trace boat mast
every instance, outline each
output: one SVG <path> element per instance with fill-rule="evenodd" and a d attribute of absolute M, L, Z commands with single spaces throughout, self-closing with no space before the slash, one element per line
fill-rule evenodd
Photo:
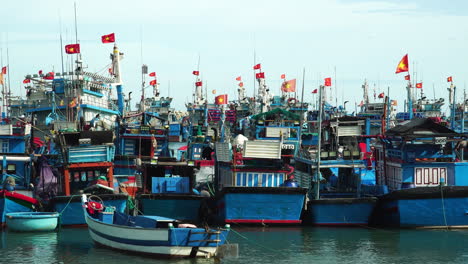
<path fill-rule="evenodd" d="M 314 197 L 317 200 L 321 199 L 320 198 L 320 167 L 321 147 L 322 127 L 322 118 L 323 104 L 322 91 L 324 87 L 325 86 L 321 85 L 319 87 L 319 105 L 318 126 L 319 127 L 318 134 L 318 138 L 317 151 L 316 162 L 315 181 L 316 179 Z"/>

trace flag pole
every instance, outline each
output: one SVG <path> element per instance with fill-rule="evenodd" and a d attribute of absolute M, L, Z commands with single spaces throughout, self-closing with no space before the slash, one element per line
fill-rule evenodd
<path fill-rule="evenodd" d="M 305 66 L 303 69 L 303 80 L 302 84 L 301 101 L 301 112 L 300 127 L 300 131 L 302 131 L 302 128 L 304 116 L 304 103 L 303 103 L 305 83 Z M 301 134 L 302 133 L 299 133 L 299 137 Z"/>

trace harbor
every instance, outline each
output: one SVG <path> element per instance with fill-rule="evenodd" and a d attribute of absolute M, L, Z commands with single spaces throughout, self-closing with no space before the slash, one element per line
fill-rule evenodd
<path fill-rule="evenodd" d="M 411 1 L 403 4 L 368 2 L 344 3 L 340 1 L 313 3 L 298 0 L 303 8 L 284 2 L 285 10 L 295 10 L 297 17 L 268 5 L 263 21 L 247 22 L 263 7 L 257 3 L 237 17 L 225 3 L 146 4 L 161 11 L 157 17 L 147 9 L 116 0 L 111 22 L 96 21 L 96 9 L 109 10 L 110 2 L 85 2 L 55 2 L 59 18 L 54 22 L 48 12 L 31 12 L 14 18 L 9 12 L 0 36 L 0 224 L 2 263 L 106 263 L 116 259 L 129 262 L 300 263 L 465 263 L 467 257 L 462 248 L 468 236 L 468 103 L 463 48 L 444 49 L 448 42 L 433 37 L 442 32 L 450 39 L 465 40 L 444 29 L 465 23 L 465 17 L 458 14 L 468 5 L 461 3 L 460 9 Z M 412 25 L 423 25 L 430 34 L 414 32 L 402 20 Z M 40 27 L 27 37 L 31 43 L 22 41 L 34 20 Z M 39 6 L 31 2 L 25 10 L 45 10 L 51 3 Z M 402 30 L 397 32 L 387 27 L 397 17 Z M 434 25 L 428 14 L 444 19 L 445 26 Z M 279 34 L 294 37 L 296 41 L 273 41 Z M 7 10 L 18 10 L 17 6 L 8 3 Z M 395 45 L 394 40 L 406 36 L 405 41 Z M 318 42 L 310 37 L 316 35 L 324 36 Z M 285 17 L 281 22 L 270 15 Z M 376 22 L 363 24 L 364 18 Z"/>

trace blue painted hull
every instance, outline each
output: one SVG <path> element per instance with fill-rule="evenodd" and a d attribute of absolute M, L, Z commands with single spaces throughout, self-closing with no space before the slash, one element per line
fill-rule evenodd
<path fill-rule="evenodd" d="M 52 199 L 52 206 L 51 210 L 61 213 L 59 221 L 60 225 L 65 226 L 86 225 L 86 223 L 81 202 L 81 196 L 62 196 Z M 115 207 L 118 212 L 124 213 L 126 209 L 127 197 L 126 195 L 98 195 L 103 199 L 106 206 L 111 206 Z"/>
<path fill-rule="evenodd" d="M 329 199 L 313 200 L 308 203 L 308 209 L 304 220 L 304 224 L 331 226 L 367 226 L 371 215 L 375 207 L 377 200 L 376 198 L 336 198 L 334 199 Z"/>
<path fill-rule="evenodd" d="M 468 187 L 461 187 L 453 186 L 451 187 L 443 187 L 443 197 L 442 199 L 440 187 L 417 188 L 397 191 L 385 196 L 380 199 L 376 216 L 375 223 L 388 227 L 421 228 L 444 228 L 448 227 L 457 228 L 468 228 Z"/>
<path fill-rule="evenodd" d="M 159 215 L 184 221 L 194 222 L 198 222 L 200 218 L 199 213 L 201 204 L 204 198 L 204 197 L 196 195 L 142 195 L 137 197 L 140 207 L 140 211 L 145 215 Z"/>
<path fill-rule="evenodd" d="M 0 207 L 1 221 L 1 225 L 5 224 L 6 220 L 6 215 L 7 213 L 26 212 L 32 212 L 31 208 L 25 206 L 14 201 L 4 197 L 0 197 Z"/>
<path fill-rule="evenodd" d="M 302 211 L 304 206 L 304 202 L 307 189 L 301 188 L 275 187 L 230 187 L 224 189 L 217 202 L 218 216 L 219 221 L 226 223 L 234 223 L 257 224 L 269 223 L 274 224 L 300 224 Z"/>
<path fill-rule="evenodd" d="M 6 223 L 9 230 L 17 231 L 22 232 L 45 231 L 52 231 L 56 229 L 58 223 L 59 213 L 35 212 L 19 212 L 17 213 L 8 213 L 6 216 Z"/>

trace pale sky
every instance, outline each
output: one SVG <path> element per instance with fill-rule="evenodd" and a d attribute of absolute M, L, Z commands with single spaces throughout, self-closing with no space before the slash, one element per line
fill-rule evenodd
<path fill-rule="evenodd" d="M 468 2 L 463 0 L 440 1 L 430 0 L 399 0 L 377 1 L 343 0 L 240 0 L 236 1 L 210 0 L 189 1 L 185 0 L 160 1 L 156 0 L 128 1 L 104 1 L 76 0 L 78 37 L 84 62 L 89 71 L 105 73 L 113 44 L 101 44 L 101 35 L 115 33 L 117 46 L 126 55 L 121 65 L 125 92 L 133 91 L 132 106 L 140 98 L 141 82 L 141 64 L 148 64 L 150 72 L 156 71 L 162 95 L 174 97 L 174 106 L 180 110 L 191 97 L 194 81 L 192 71 L 196 70 L 199 56 L 201 76 L 212 100 L 211 90 L 216 89 L 218 94 L 229 93 L 229 99 L 237 99 L 237 76 L 242 76 L 248 95 L 253 93 L 254 74 L 252 68 L 254 61 L 261 64 L 271 91 L 279 95 L 280 75 L 284 73 L 288 79 L 297 78 L 299 91 L 302 85 L 302 69 L 306 69 L 305 101 L 312 101 L 311 91 L 323 82 L 323 78 L 332 77 L 337 86 L 339 103 L 346 100 L 359 103 L 362 98 L 361 84 L 367 78 L 371 88 L 377 85 L 377 94 L 390 87 L 390 96 L 398 101 L 401 109 L 406 95 L 404 73 L 394 74 L 397 64 L 405 54 L 409 54 L 411 75 L 416 70 L 417 81 L 423 81 L 425 95 L 448 98 L 446 77 L 451 76 L 458 88 L 457 97 L 461 98 L 468 76 Z M 10 84 L 14 94 L 25 94 L 22 82 L 25 75 L 39 72 L 61 71 L 61 57 L 60 32 L 63 37 L 63 45 L 75 43 L 74 1 L 64 0 L 31 1 L 18 0 L 14 1 L 2 1 L 0 23 L 0 44 L 3 66 L 7 64 L 6 59 L 8 48 Z M 66 66 L 70 64 L 72 56 L 64 54 Z M 147 93 L 153 92 L 149 87 Z"/>

